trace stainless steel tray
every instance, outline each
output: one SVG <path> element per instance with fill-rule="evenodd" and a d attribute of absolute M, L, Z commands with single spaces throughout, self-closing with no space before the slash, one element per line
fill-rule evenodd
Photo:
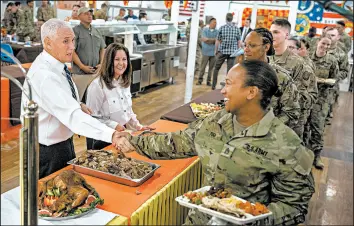
<path fill-rule="evenodd" d="M 143 177 L 139 179 L 132 179 L 112 174 L 82 166 L 75 164 L 74 161 L 76 159 L 73 159 L 68 162 L 68 164 L 72 165 L 74 170 L 80 173 L 92 176 L 106 180 L 122 184 L 129 186 L 134 187 L 138 186 L 142 184 L 154 175 L 155 171 L 159 168 L 160 168 L 160 165 L 143 161 L 135 159 L 136 161 L 146 163 L 150 165 L 154 169 L 149 173 L 147 174 Z"/>

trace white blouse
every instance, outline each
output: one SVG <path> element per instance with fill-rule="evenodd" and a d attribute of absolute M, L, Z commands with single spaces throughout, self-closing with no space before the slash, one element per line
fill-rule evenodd
<path fill-rule="evenodd" d="M 88 88 L 87 93 L 86 105 L 92 110 L 94 115 L 103 116 L 108 119 L 100 119 L 100 121 L 104 123 L 111 128 L 115 129 L 118 124 L 124 126 L 128 129 L 133 130 L 140 130 L 143 126 L 139 122 L 136 117 L 132 109 L 132 102 L 130 90 L 130 86 L 125 88 L 120 85 L 123 79 L 113 80 L 112 84 L 116 87 L 111 90 L 109 90 L 104 83 L 100 81 L 100 77 L 96 77 L 91 83 Z"/>

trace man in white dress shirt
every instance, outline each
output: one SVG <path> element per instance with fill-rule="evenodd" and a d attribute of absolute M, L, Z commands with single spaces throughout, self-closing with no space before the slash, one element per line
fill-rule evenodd
<path fill-rule="evenodd" d="M 242 43 L 244 42 L 246 37 L 252 30 L 252 28 L 250 28 L 251 19 L 249 18 L 248 17 L 245 21 L 244 27 L 240 27 L 240 29 L 242 36 L 241 34 L 241 39 Z"/>
<path fill-rule="evenodd" d="M 40 168 L 39 177 L 42 178 L 66 166 L 67 161 L 75 158 L 74 146 L 72 137 L 74 133 L 96 139 L 115 144 L 121 134 L 90 116 L 90 110 L 83 104 L 79 102 L 79 97 L 77 89 L 71 78 L 71 74 L 64 63 L 71 62 L 75 46 L 75 36 L 73 30 L 63 21 L 56 19 L 50 19 L 41 26 L 41 39 L 43 44 L 44 50 L 36 59 L 33 63 L 27 74 L 32 86 L 33 100 L 38 104 L 39 130 L 38 128 L 40 146 L 39 161 Z M 25 95 L 22 95 L 22 101 L 21 116 L 24 115 L 23 105 L 28 101 Z M 26 81 L 23 87 L 28 90 Z"/>

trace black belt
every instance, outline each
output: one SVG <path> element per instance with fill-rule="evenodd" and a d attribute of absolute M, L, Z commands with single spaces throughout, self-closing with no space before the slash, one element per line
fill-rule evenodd
<path fill-rule="evenodd" d="M 68 141 L 72 140 L 73 138 L 73 136 L 71 137 L 66 140 L 55 144 L 49 145 L 44 145 L 39 143 L 40 146 L 44 147 L 48 147 L 61 145 L 67 142 Z"/>

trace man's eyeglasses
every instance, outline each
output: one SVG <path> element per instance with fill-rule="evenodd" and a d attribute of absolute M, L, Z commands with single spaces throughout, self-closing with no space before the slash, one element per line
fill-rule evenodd
<path fill-rule="evenodd" d="M 252 49 L 256 48 L 256 47 L 264 45 L 265 44 L 257 44 L 259 45 L 255 44 L 244 44 L 244 47 L 242 48 L 247 48 Z"/>

